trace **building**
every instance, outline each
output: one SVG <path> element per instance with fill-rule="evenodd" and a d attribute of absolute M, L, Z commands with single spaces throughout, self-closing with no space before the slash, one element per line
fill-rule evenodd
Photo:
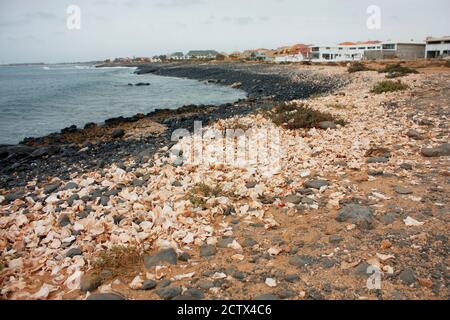
<path fill-rule="evenodd" d="M 426 58 L 429 59 L 438 58 L 449 57 L 450 55 L 450 36 L 447 36 L 439 38 L 428 37 L 426 40 Z"/>
<path fill-rule="evenodd" d="M 335 46 L 311 46 L 311 60 L 319 62 L 332 62 L 368 60 L 389 59 L 399 58 L 397 59 L 410 60 L 421 59 L 425 57 L 425 43 L 417 42 L 401 42 L 389 41 L 385 42 L 375 41 L 370 41 L 366 42 L 347 42 L 341 43 Z"/>
<path fill-rule="evenodd" d="M 366 52 L 375 51 L 382 51 L 382 43 L 379 41 L 369 41 L 367 42 L 346 42 L 333 46 L 311 46 L 311 50 L 310 57 L 312 61 L 321 62 L 330 62 L 353 61 L 359 61 L 364 59 Z"/>
<path fill-rule="evenodd" d="M 181 52 L 176 52 L 169 55 L 168 59 L 171 60 L 183 60 L 185 59 L 185 55 Z"/>
<path fill-rule="evenodd" d="M 214 50 L 192 50 L 194 51 L 190 51 L 186 54 L 186 58 L 190 60 L 195 59 L 215 59 L 219 54 L 220 53 Z"/>
<path fill-rule="evenodd" d="M 390 41 L 387 41 L 382 43 L 382 49 L 369 52 L 366 51 L 365 58 L 369 60 L 388 59 L 395 59 L 410 60 L 423 59 L 425 56 L 425 43 L 421 42 L 416 42 L 412 41 L 408 42 Z"/>
<path fill-rule="evenodd" d="M 295 45 L 291 47 L 285 47 L 277 49 L 275 53 L 275 62 L 281 63 L 282 62 L 299 62 L 310 59 L 311 50 L 310 45 L 298 44 Z"/>

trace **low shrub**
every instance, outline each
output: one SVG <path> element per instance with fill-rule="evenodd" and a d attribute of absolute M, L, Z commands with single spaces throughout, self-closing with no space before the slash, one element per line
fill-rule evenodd
<path fill-rule="evenodd" d="M 411 74 L 416 74 L 419 72 L 418 71 L 412 68 L 402 66 L 402 65 L 398 63 L 399 64 L 392 64 L 388 65 L 384 68 L 380 70 L 379 69 L 379 73 L 384 73 L 393 74 L 397 75 L 397 78 L 399 76 Z"/>
<path fill-rule="evenodd" d="M 274 124 L 285 127 L 287 129 L 292 130 L 304 128 L 318 128 L 320 123 L 326 121 L 330 121 L 337 124 L 346 125 L 343 120 L 335 118 L 333 115 L 315 110 L 303 104 L 298 106 L 293 104 L 281 103 L 273 106 L 272 110 L 268 111 L 266 114 L 269 119 L 271 119 Z"/>
<path fill-rule="evenodd" d="M 371 71 L 373 70 L 369 68 L 364 64 L 360 62 L 355 62 L 349 66 L 348 71 L 349 73 L 353 73 L 365 71 Z"/>
<path fill-rule="evenodd" d="M 400 81 L 395 81 L 385 80 L 387 81 L 382 81 L 376 84 L 372 90 L 371 92 L 374 93 L 379 94 L 383 93 L 400 91 L 405 90 L 409 87 Z"/>
<path fill-rule="evenodd" d="M 143 257 L 141 253 L 137 247 L 131 246 L 115 246 L 110 249 L 106 251 L 102 252 L 95 257 L 93 261 L 93 266 L 96 271 L 99 272 L 103 270 L 107 270 L 111 272 L 113 276 L 131 274 L 133 274 L 135 269 L 139 267 L 143 261 Z"/>
<path fill-rule="evenodd" d="M 224 194 L 222 189 L 220 185 L 215 185 L 217 186 L 211 187 L 204 183 L 199 183 L 190 189 L 188 193 L 188 198 L 192 205 L 197 208 L 201 208 L 205 206 L 208 199 L 210 198 L 222 196 Z"/>

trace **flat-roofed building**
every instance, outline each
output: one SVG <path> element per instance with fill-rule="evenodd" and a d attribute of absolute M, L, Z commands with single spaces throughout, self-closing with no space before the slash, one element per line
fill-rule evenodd
<path fill-rule="evenodd" d="M 431 59 L 436 58 L 440 58 L 449 57 L 450 55 L 450 36 L 446 36 L 444 37 L 437 38 L 429 37 L 426 39 L 426 58 Z"/>

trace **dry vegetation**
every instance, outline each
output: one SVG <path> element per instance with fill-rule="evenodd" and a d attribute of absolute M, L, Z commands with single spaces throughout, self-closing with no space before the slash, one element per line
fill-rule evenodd
<path fill-rule="evenodd" d="M 404 84 L 400 81 L 395 81 L 385 80 L 387 81 L 382 81 L 375 85 L 371 92 L 377 94 L 392 92 L 407 90 L 408 86 Z"/>
<path fill-rule="evenodd" d="M 374 70 L 368 67 L 363 63 L 359 62 L 355 62 L 348 68 L 348 72 L 351 73 L 353 73 L 365 71 L 372 71 Z"/>
<path fill-rule="evenodd" d="M 138 266 L 143 262 L 143 257 L 141 253 L 137 247 L 133 246 L 115 246 L 110 249 L 106 251 L 101 252 L 94 260 L 93 265 L 96 272 L 100 272 L 104 270 L 110 271 L 112 274 L 112 276 L 125 275 L 129 273 L 132 274 L 135 270 L 136 266 Z"/>
<path fill-rule="evenodd" d="M 217 186 L 212 187 L 204 183 L 198 183 L 188 191 L 189 196 L 189 200 L 194 207 L 200 208 L 205 206 L 207 201 L 211 198 L 218 197 L 222 195 L 223 191 L 220 185 L 215 185 Z"/>
<path fill-rule="evenodd" d="M 299 105 L 286 103 L 275 104 L 272 109 L 265 114 L 276 125 L 285 127 L 286 129 L 293 130 L 304 128 L 318 128 L 321 122 L 330 121 L 342 125 L 346 125 L 343 120 L 335 118 L 333 115 L 315 110 L 303 104 Z"/>

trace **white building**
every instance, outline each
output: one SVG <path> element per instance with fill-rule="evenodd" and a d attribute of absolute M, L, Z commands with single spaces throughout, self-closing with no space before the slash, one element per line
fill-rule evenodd
<path fill-rule="evenodd" d="M 332 46 L 311 46 L 311 60 L 318 62 L 329 62 L 352 61 L 358 61 L 364 59 L 366 51 L 373 51 L 382 50 L 382 46 L 381 42 L 377 42 L 373 42 L 361 43 L 343 43 L 338 45 Z"/>
<path fill-rule="evenodd" d="M 447 57 L 450 56 L 450 36 L 446 36 L 446 37 L 437 38 L 429 37 L 426 39 L 426 58 L 430 59 L 435 58 Z"/>
<path fill-rule="evenodd" d="M 169 55 L 168 59 L 171 60 L 183 60 L 185 59 L 185 55 L 181 52 L 176 52 Z"/>
<path fill-rule="evenodd" d="M 276 56 L 275 61 L 276 63 L 289 62 L 300 62 L 306 60 L 306 57 L 302 56 L 304 55 L 300 53 L 299 54 L 291 55 Z"/>

